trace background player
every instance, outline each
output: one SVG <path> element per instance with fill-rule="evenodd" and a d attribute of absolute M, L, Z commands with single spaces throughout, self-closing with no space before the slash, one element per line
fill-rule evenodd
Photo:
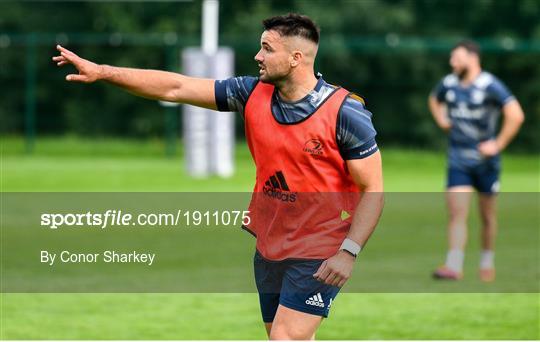
<path fill-rule="evenodd" d="M 257 252 L 254 260 L 256 281 L 260 294 L 261 311 L 270 339 L 312 339 L 322 319 L 327 316 L 331 304 L 340 288 L 350 276 L 356 256 L 375 228 L 382 209 L 382 173 L 381 158 L 375 140 L 375 131 L 371 123 L 371 113 L 365 109 L 362 99 L 328 83 L 314 73 L 314 63 L 319 43 L 319 30 L 308 17 L 293 14 L 265 19 L 260 50 L 254 58 L 259 66 L 259 77 L 237 77 L 222 81 L 194 78 L 170 72 L 115 67 L 95 64 L 58 45 L 60 55 L 52 58 L 58 65 L 73 64 L 80 74 L 67 75 L 66 80 L 89 83 L 102 80 L 144 97 L 168 101 L 185 103 L 224 111 L 237 110 L 244 114 L 246 125 L 246 135 L 257 169 L 256 192 L 273 194 L 266 202 L 276 206 L 271 213 L 276 215 L 272 221 L 258 221 L 257 225 L 248 227 L 257 237 Z M 311 210 L 312 215 L 330 214 L 324 227 L 298 225 L 298 230 L 284 231 L 280 223 L 298 220 L 296 216 L 280 217 L 285 210 L 280 210 L 280 206 L 300 203 L 301 192 L 353 192 L 361 190 L 365 192 L 357 206 L 351 210 L 352 219 L 340 219 L 340 213 L 326 210 Z M 283 198 L 296 199 L 285 204 Z M 309 214 L 302 219 L 310 221 Z"/>
<path fill-rule="evenodd" d="M 453 72 L 442 79 L 429 96 L 429 107 L 436 123 L 441 129 L 449 134 L 447 193 L 447 204 L 449 213 L 448 232 L 448 251 L 445 264 L 434 272 L 434 278 L 458 280 L 463 277 L 464 250 L 467 242 L 467 222 L 472 190 L 476 189 L 479 193 L 479 205 L 482 223 L 482 248 L 480 264 L 480 278 L 484 281 L 493 281 L 495 277 L 494 252 L 497 227 L 496 208 L 496 194 L 499 190 L 500 154 L 517 133 L 524 119 L 524 115 L 520 105 L 504 84 L 493 75 L 481 69 L 479 46 L 471 41 L 462 41 L 452 49 L 449 63 Z M 498 135 L 496 135 L 497 125 L 501 110 L 504 117 L 503 124 Z"/>

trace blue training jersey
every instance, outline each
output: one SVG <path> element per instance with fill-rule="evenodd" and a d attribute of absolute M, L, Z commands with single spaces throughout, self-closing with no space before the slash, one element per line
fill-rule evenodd
<path fill-rule="evenodd" d="M 378 149 L 375 139 L 376 133 L 371 120 L 372 113 L 368 111 L 358 97 L 350 95 L 344 102 L 340 110 L 336 126 L 336 137 L 340 152 L 344 160 L 364 158 L 375 153 Z M 274 92 L 272 99 L 272 112 L 276 120 L 281 123 L 289 124 L 301 121 L 310 115 L 332 94 L 336 87 L 327 83 L 318 74 L 318 82 L 314 89 L 301 100 L 293 102 L 287 102 L 282 100 L 277 92 Z M 255 77 L 241 76 L 215 82 L 215 93 L 217 106 L 219 111 L 236 111 L 243 115 L 245 105 L 252 91 L 259 80 Z"/>
<path fill-rule="evenodd" d="M 487 72 L 482 72 L 469 86 L 462 86 L 458 77 L 453 74 L 446 75 L 433 90 L 432 94 L 439 102 L 443 102 L 447 105 L 448 115 L 452 125 L 449 134 L 448 163 L 450 168 L 457 168 L 461 169 L 478 166 L 484 163 L 493 163 L 498 165 L 500 157 L 484 158 L 479 152 L 477 147 L 479 143 L 496 137 L 498 123 L 502 107 L 515 98 L 505 85 L 493 75 Z"/>

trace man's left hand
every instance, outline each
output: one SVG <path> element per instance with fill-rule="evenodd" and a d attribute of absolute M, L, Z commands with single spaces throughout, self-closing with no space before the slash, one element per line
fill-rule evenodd
<path fill-rule="evenodd" d="M 351 276 L 355 260 L 355 257 L 348 253 L 342 250 L 340 250 L 333 256 L 323 262 L 315 274 L 313 275 L 317 280 L 329 285 L 342 287 Z"/>
<path fill-rule="evenodd" d="M 479 143 L 478 145 L 478 149 L 481 154 L 485 157 L 492 157 L 496 155 L 500 152 L 500 149 L 499 145 L 496 140 L 492 139 Z"/>

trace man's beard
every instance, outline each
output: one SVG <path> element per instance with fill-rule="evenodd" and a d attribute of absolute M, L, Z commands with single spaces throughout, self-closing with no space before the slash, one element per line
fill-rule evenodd
<path fill-rule="evenodd" d="M 468 68 L 463 68 L 463 69 L 456 72 L 456 74 L 460 80 L 461 80 L 465 79 L 469 71 Z"/>
<path fill-rule="evenodd" d="M 264 77 L 265 78 L 261 77 L 259 78 L 262 83 L 273 84 L 271 85 L 276 85 L 285 81 L 287 77 L 287 75 L 275 75 L 269 76 L 267 72 Z"/>

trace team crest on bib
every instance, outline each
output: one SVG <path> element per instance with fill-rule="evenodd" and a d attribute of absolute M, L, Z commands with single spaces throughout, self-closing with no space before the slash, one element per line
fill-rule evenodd
<path fill-rule="evenodd" d="M 323 148 L 324 146 L 320 140 L 316 139 L 309 139 L 305 144 L 303 150 L 305 152 L 315 156 L 321 156 L 323 153 Z"/>

